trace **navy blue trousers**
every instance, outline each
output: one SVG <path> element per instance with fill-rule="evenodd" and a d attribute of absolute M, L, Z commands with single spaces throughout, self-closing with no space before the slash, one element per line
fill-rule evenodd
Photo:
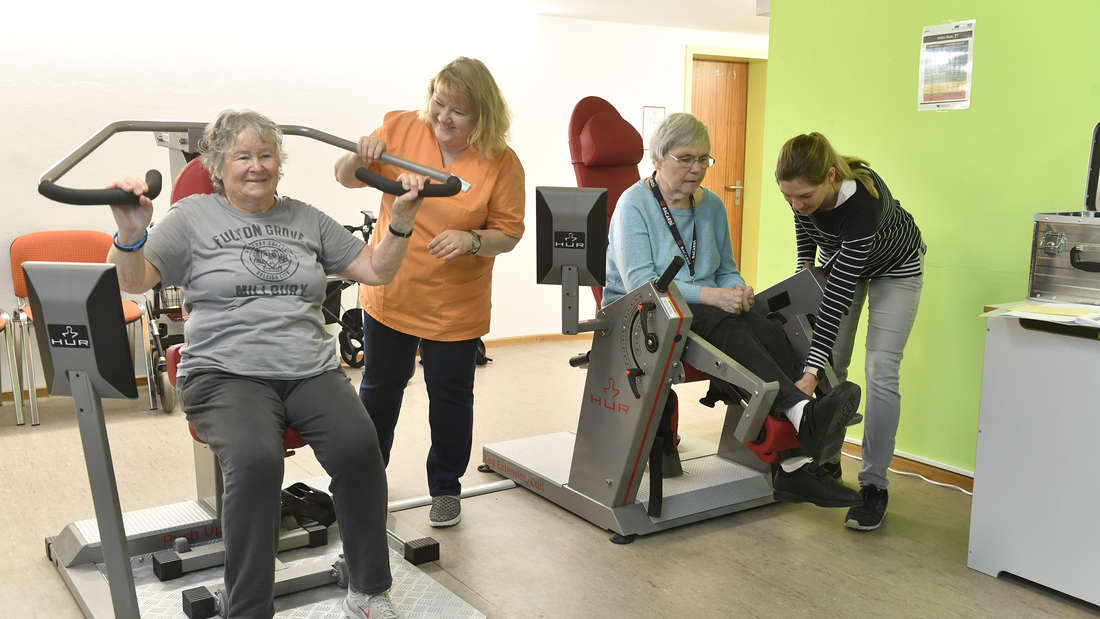
<path fill-rule="evenodd" d="M 364 312 L 364 369 L 359 395 L 376 428 L 384 462 L 388 462 L 405 389 L 414 372 L 418 346 L 423 360 L 423 370 L 429 401 L 429 420 L 431 435 L 431 445 L 426 462 L 430 496 L 458 495 L 462 489 L 459 481 L 468 466 L 472 441 L 473 419 L 473 392 L 476 349 L 476 339 L 447 342 L 424 339 L 391 329 Z"/>

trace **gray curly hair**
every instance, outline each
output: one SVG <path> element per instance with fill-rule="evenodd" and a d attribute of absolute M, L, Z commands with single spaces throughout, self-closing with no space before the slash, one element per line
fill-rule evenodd
<path fill-rule="evenodd" d="M 235 145 L 238 137 L 243 131 L 252 130 L 265 143 L 273 147 L 279 163 L 279 177 L 282 178 L 282 167 L 286 160 L 286 154 L 282 146 L 282 133 L 278 125 L 262 114 L 249 110 L 226 110 L 221 112 L 216 120 L 205 127 L 200 146 L 202 165 L 209 171 L 214 188 L 220 195 L 225 193 L 223 178 L 225 156 Z"/>

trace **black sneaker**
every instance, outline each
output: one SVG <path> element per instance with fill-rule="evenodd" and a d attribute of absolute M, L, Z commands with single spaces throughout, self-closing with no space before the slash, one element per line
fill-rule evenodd
<path fill-rule="evenodd" d="M 841 479 L 842 473 L 841 464 L 839 460 L 822 463 L 819 467 L 824 474 L 838 480 Z"/>
<path fill-rule="evenodd" d="M 847 487 L 824 470 L 811 464 L 807 464 L 788 474 L 780 466 L 773 477 L 773 496 L 777 501 L 790 503 L 809 502 L 820 507 L 854 507 L 862 504 L 861 497 L 855 490 Z"/>
<path fill-rule="evenodd" d="M 888 493 L 886 489 L 880 489 L 872 485 L 861 486 L 860 493 L 863 500 L 862 505 L 849 509 L 845 521 L 845 526 L 852 529 L 864 531 L 871 531 L 880 527 L 884 518 L 888 502 Z"/>
<path fill-rule="evenodd" d="M 862 391 L 858 385 L 846 381 L 822 397 L 808 402 L 806 406 L 797 432 L 797 436 L 806 454 L 818 462 L 825 462 L 835 457 L 835 445 L 837 436 L 841 436 L 849 422 L 856 416 Z"/>

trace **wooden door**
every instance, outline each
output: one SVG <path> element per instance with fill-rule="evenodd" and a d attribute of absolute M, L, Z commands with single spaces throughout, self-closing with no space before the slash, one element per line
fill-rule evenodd
<path fill-rule="evenodd" d="M 711 140 L 711 153 L 717 161 L 708 172 L 703 184 L 722 199 L 726 208 L 735 260 L 740 264 L 743 210 L 748 67 L 748 63 L 693 59 L 692 113 L 708 127 Z"/>

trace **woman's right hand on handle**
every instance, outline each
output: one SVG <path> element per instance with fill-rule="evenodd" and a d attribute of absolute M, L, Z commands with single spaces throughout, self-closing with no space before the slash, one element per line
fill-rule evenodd
<path fill-rule="evenodd" d="M 128 177 L 110 184 L 109 189 L 121 189 L 126 192 L 139 196 L 139 205 L 111 205 L 111 209 L 118 228 L 118 243 L 125 245 L 130 245 L 140 242 L 152 220 L 153 210 L 152 201 L 144 195 L 148 188 L 144 180 Z"/>
<path fill-rule="evenodd" d="M 374 136 L 361 136 L 357 145 L 357 153 L 364 166 L 368 165 L 379 159 L 386 150 L 386 145 L 384 141 Z"/>

